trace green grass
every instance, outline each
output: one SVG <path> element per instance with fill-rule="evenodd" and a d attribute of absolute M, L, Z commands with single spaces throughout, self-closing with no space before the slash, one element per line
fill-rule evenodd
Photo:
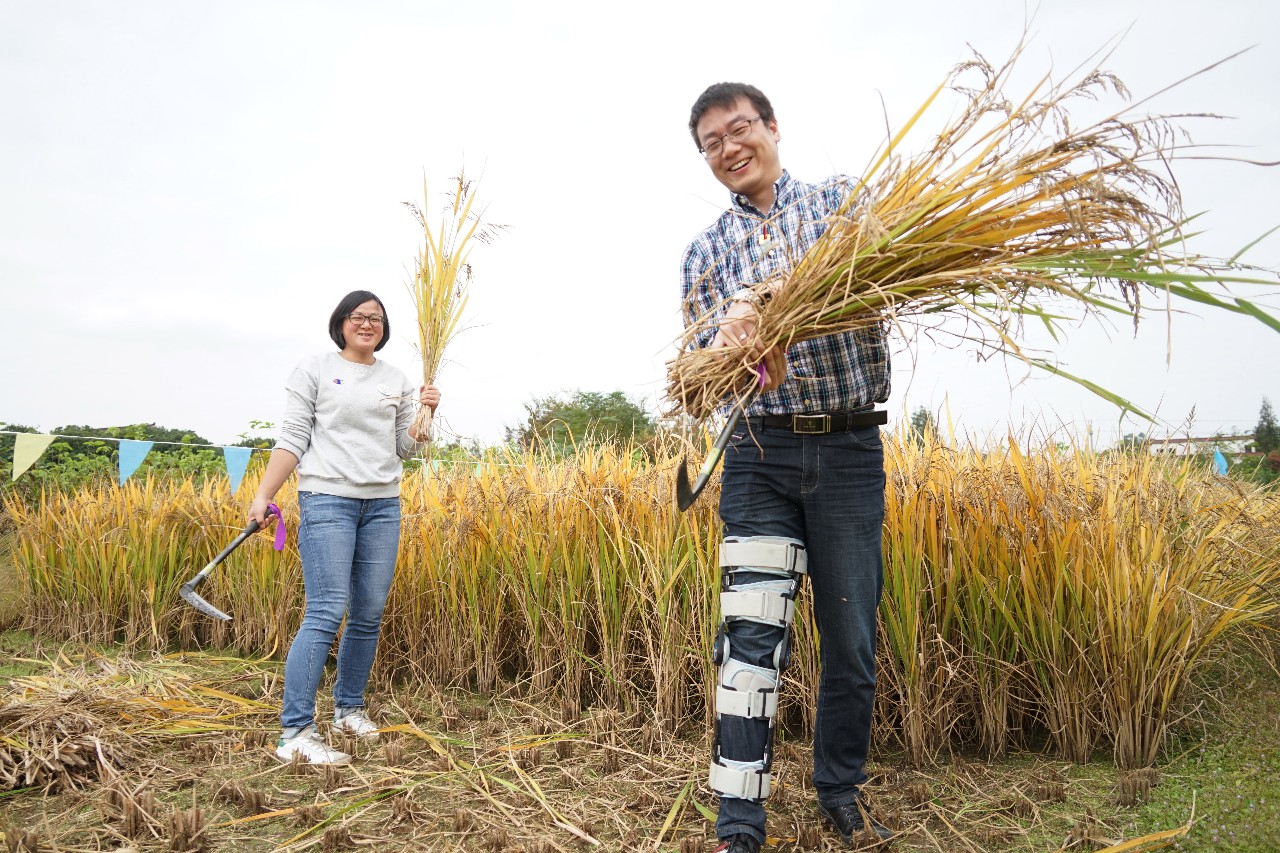
<path fill-rule="evenodd" d="M 10 549 L 14 533 L 0 533 L 0 687 L 4 687 L 9 679 L 37 672 L 45 667 L 39 661 L 43 656 L 40 645 L 30 633 L 10 628 L 21 616 L 21 592 L 17 570 L 12 561 Z"/>
<path fill-rule="evenodd" d="M 39 643 L 29 632 L 14 629 L 0 632 L 0 685 L 6 685 L 9 679 L 35 674 L 47 669 L 47 664 L 43 662 L 45 654 Z M 4 696 L 4 691 L 0 689 L 0 696 Z"/>
<path fill-rule="evenodd" d="M 11 548 L 15 534 L 0 532 L 0 629 L 10 626 L 19 618 L 21 610 L 21 593 L 18 574 L 11 555 Z M 0 519 L 0 530 L 3 529 L 4 519 Z"/>
<path fill-rule="evenodd" d="M 1173 849 L 1189 851 L 1218 851 L 1234 853 L 1272 853 L 1280 848 L 1280 677 L 1276 670 L 1275 640 L 1271 648 L 1242 650 L 1206 669 L 1199 675 L 1202 685 L 1217 681 L 1216 706 L 1205 710 L 1201 721 L 1184 727 L 1184 733 L 1169 745 L 1160 766 L 1161 781 L 1148 801 L 1134 810 L 1125 826 L 1144 831 L 1169 826 L 1195 812 L 1196 823 L 1188 837 Z"/>

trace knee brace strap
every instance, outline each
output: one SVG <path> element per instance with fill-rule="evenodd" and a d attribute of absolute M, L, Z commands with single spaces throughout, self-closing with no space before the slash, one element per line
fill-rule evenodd
<path fill-rule="evenodd" d="M 747 718 L 763 718 L 770 719 L 776 715 L 778 700 L 778 692 L 744 692 L 718 687 L 716 697 L 716 714 L 729 715 Z"/>
<path fill-rule="evenodd" d="M 710 767 L 709 780 L 709 787 L 722 796 L 762 801 L 768 798 L 771 790 L 771 773 L 758 766 L 759 763 L 730 762 L 726 759 L 720 759 L 728 763 L 712 763 Z"/>
<path fill-rule="evenodd" d="M 729 715 L 747 718 L 763 718 L 770 719 L 777 714 L 779 673 L 775 670 L 755 666 L 730 658 L 720 668 L 720 682 L 717 689 L 715 710 L 717 715 Z"/>
<path fill-rule="evenodd" d="M 789 590 L 782 590 L 758 587 L 775 582 L 765 582 L 759 585 L 749 585 L 743 589 L 722 592 L 720 597 L 721 615 L 723 619 L 739 618 L 772 623 L 782 626 L 788 625 L 793 621 L 795 601 L 785 594 Z"/>
<path fill-rule="evenodd" d="M 720 564 L 722 568 L 742 568 L 794 574 L 807 574 L 807 556 L 803 543 L 798 540 L 782 537 L 727 537 L 722 541 L 720 551 Z"/>

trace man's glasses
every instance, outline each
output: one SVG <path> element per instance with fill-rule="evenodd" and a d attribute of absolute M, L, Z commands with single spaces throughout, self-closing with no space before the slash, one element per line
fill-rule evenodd
<path fill-rule="evenodd" d="M 384 322 L 384 318 L 379 315 L 368 315 L 360 313 L 352 313 L 346 316 L 350 322 L 358 327 L 367 322 L 376 327 L 381 327 Z"/>
<path fill-rule="evenodd" d="M 709 141 L 702 147 L 701 151 L 705 159 L 711 160 L 720 156 L 723 151 L 725 140 L 732 140 L 737 143 L 745 142 L 751 135 L 754 122 L 762 120 L 760 115 L 740 122 L 730 128 L 728 133 Z"/>

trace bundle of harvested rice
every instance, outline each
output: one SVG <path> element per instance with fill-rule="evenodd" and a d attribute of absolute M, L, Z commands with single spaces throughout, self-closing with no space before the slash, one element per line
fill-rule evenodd
<path fill-rule="evenodd" d="M 103 720 L 77 706 L 76 697 L 72 696 L 66 701 L 43 703 L 16 702 L 0 708 L 0 791 L 34 788 L 50 791 L 84 788 L 95 783 L 125 760 L 103 729 Z"/>
<path fill-rule="evenodd" d="M 473 239 L 486 244 L 502 227 L 482 223 L 482 215 L 472 210 L 475 199 L 472 182 L 460 171 L 438 229 L 434 230 L 429 221 L 430 198 L 424 181 L 424 207 L 420 210 L 410 202 L 405 203 L 422 227 L 424 242 L 415 263 L 412 278 L 408 285 L 416 309 L 424 383 L 433 385 L 442 363 L 444 348 L 456 333 L 467 302 L 467 288 L 472 278 L 472 271 L 467 259 L 470 251 L 469 242 Z M 415 419 L 414 430 L 418 435 L 426 434 L 432 422 L 431 410 L 423 406 Z"/>
<path fill-rule="evenodd" d="M 1231 285 L 1277 285 L 1275 271 L 1258 269 L 1191 253 L 1179 189 L 1170 169 L 1171 161 L 1195 146 L 1179 137 L 1178 116 L 1134 114 L 1140 102 L 1081 129 L 1072 129 L 1067 109 L 1073 101 L 1129 95 L 1117 77 L 1095 68 L 1059 85 L 1042 78 L 1023 99 L 1005 95 L 1021 46 L 1003 67 L 995 68 L 979 56 L 956 68 L 884 147 L 815 245 L 792 263 L 792 272 L 760 313 L 756 335 L 765 348 L 883 324 L 935 325 L 944 318 L 968 318 L 958 336 L 990 354 L 1004 353 L 1073 380 L 1135 412 L 1131 403 L 1022 350 L 1019 343 L 1025 318 L 1039 319 L 1056 335 L 1067 305 L 1095 320 L 1114 312 L 1136 322 L 1146 311 L 1144 297 L 1174 298 L 1255 317 L 1280 330 L 1280 322 L 1253 302 L 1232 295 Z M 718 310 L 699 316 L 686 330 L 679 355 L 668 364 L 667 395 L 675 410 L 704 420 L 726 399 L 744 399 L 753 379 L 754 343 L 739 350 L 694 349 L 694 336 L 716 325 Z M 923 153 L 905 157 L 900 151 L 905 137 L 947 87 L 961 94 L 968 103 Z M 965 85 L 975 75 L 980 85 Z"/>

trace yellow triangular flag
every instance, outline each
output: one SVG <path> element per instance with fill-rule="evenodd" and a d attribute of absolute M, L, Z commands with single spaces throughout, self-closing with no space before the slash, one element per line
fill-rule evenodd
<path fill-rule="evenodd" d="M 50 444 L 54 441 L 55 436 L 41 434 L 19 433 L 15 436 L 12 477 L 14 481 L 37 461 Z"/>

